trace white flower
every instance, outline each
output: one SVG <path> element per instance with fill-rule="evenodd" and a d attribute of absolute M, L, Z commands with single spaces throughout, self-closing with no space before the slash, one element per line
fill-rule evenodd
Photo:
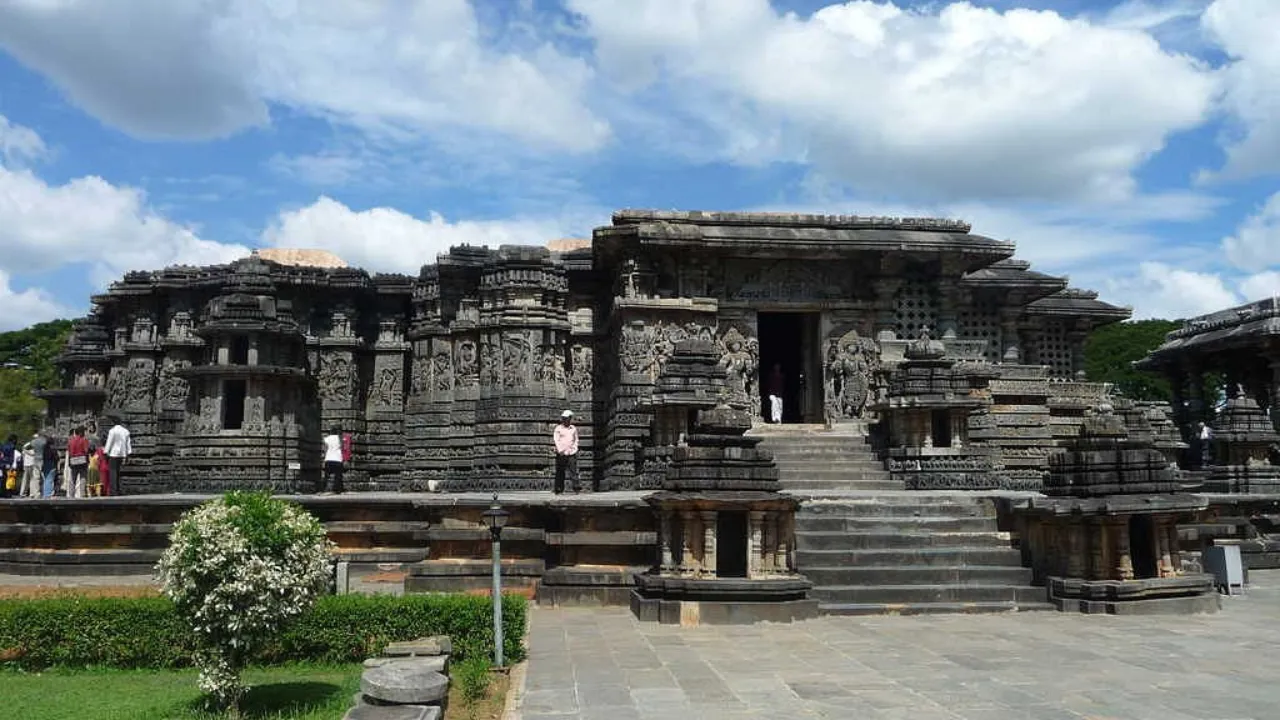
<path fill-rule="evenodd" d="M 321 523 L 298 506 L 268 497 L 233 493 L 190 510 L 176 524 L 156 570 L 163 589 L 200 642 L 201 650 L 195 659 L 200 669 L 199 687 L 225 705 L 234 705 L 244 691 L 238 676 L 251 652 L 310 607 L 317 596 L 327 590 L 331 576 L 332 543 L 328 541 Z M 275 517 L 274 523 L 263 523 L 263 517 Z"/>

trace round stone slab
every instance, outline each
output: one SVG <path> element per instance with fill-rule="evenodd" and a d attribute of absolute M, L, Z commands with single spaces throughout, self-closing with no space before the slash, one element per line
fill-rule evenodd
<path fill-rule="evenodd" d="M 342 720 L 440 720 L 441 708 L 414 705 L 382 706 L 361 705 L 348 711 L 344 716 Z"/>
<path fill-rule="evenodd" d="M 428 704 L 442 701 L 447 693 L 450 679 L 436 671 L 437 663 L 424 659 L 410 658 L 367 669 L 362 673 L 361 688 L 367 696 L 383 702 L 402 704 Z"/>

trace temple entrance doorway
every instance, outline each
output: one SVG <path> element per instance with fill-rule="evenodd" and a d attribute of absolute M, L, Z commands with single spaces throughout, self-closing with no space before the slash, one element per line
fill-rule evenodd
<path fill-rule="evenodd" d="M 773 385 L 780 385 L 783 402 L 782 423 L 823 423 L 821 354 L 819 344 L 821 314 L 816 312 L 758 312 L 757 327 L 760 351 L 760 417 L 770 422 L 771 414 L 769 395 Z"/>

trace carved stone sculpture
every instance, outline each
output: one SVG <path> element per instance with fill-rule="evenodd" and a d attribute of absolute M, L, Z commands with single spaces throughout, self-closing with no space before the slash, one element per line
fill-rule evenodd
<path fill-rule="evenodd" d="M 734 327 L 730 327 L 721 338 L 722 352 L 720 366 L 725 369 L 731 397 L 741 403 L 750 403 L 758 400 L 758 358 L 757 345 L 751 342 Z"/>
<path fill-rule="evenodd" d="M 856 330 L 851 330 L 843 335 L 828 341 L 824 371 L 825 377 L 825 399 L 828 416 L 834 419 L 850 419 L 863 417 L 871 397 L 870 390 L 874 371 L 878 368 L 878 351 L 873 340 L 860 337 Z"/>

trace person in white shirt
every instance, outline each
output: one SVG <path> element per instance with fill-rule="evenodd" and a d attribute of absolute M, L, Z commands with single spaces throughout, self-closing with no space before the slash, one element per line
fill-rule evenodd
<path fill-rule="evenodd" d="M 104 447 L 104 452 L 108 459 L 109 468 L 113 494 L 122 494 L 121 467 L 132 451 L 130 431 L 126 428 L 116 418 L 115 423 L 108 433 Z"/>
<path fill-rule="evenodd" d="M 1213 432 L 1211 427 L 1202 422 L 1199 425 L 1199 436 L 1201 455 L 1201 465 L 1206 467 L 1212 465 L 1212 444 Z"/>
<path fill-rule="evenodd" d="M 324 450 L 323 476 L 321 486 L 321 491 L 331 483 L 332 493 L 339 494 L 343 493 L 343 481 L 344 463 L 341 433 L 336 428 L 323 438 Z"/>

